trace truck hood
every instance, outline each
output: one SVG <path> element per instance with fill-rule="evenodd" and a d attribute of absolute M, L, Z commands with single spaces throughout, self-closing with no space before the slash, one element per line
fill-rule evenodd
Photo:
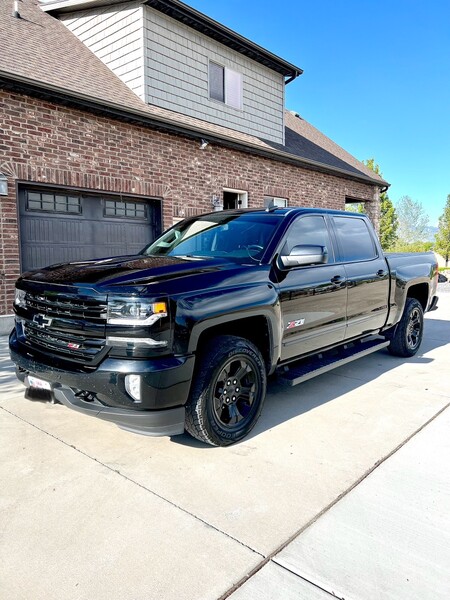
<path fill-rule="evenodd" d="M 99 286 L 106 286 L 142 284 L 187 276 L 193 274 L 236 267 L 233 263 L 219 258 L 204 259 L 185 257 L 153 256 L 134 255 L 59 264 L 23 274 L 22 279 L 35 282 L 70 285 L 75 284 L 95 284 Z"/>

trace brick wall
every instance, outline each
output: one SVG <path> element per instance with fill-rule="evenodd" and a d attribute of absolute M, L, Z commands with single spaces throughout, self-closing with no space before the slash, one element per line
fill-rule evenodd
<path fill-rule="evenodd" d="M 14 93 L 0 90 L 0 171 L 8 176 L 9 196 L 0 196 L 0 314 L 10 314 L 14 291 L 14 282 L 20 271 L 16 189 L 18 182 L 43 183 L 102 191 L 119 192 L 163 199 L 163 227 L 169 227 L 182 208 L 186 214 L 212 210 L 211 200 L 213 196 L 221 197 L 223 187 L 248 191 L 249 207 L 263 206 L 263 196 L 279 196 L 289 198 L 288 204 L 343 209 L 346 196 L 367 201 L 372 218 L 377 224 L 379 211 L 377 188 L 356 182 L 210 144 L 204 151 L 198 141 L 121 122 Z"/>

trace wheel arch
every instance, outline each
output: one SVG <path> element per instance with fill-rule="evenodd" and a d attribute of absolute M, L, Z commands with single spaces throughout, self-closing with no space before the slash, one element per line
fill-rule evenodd
<path fill-rule="evenodd" d="M 406 298 L 413 298 L 417 300 L 421 305 L 425 313 L 427 307 L 429 295 L 429 283 L 419 283 L 413 285 L 408 288 L 406 294 Z"/>
<path fill-rule="evenodd" d="M 277 346 L 275 344 L 274 330 L 271 317 L 265 314 L 248 315 L 235 320 L 229 318 L 216 320 L 206 322 L 196 328 L 196 335 L 192 336 L 195 340 L 195 352 L 197 353 L 213 338 L 223 335 L 234 336 L 246 339 L 253 343 L 259 350 L 263 358 L 267 373 L 269 374 L 273 372 L 275 368 Z"/>

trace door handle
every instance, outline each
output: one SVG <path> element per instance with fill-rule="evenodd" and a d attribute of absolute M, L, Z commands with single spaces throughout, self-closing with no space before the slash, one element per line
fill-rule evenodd
<path fill-rule="evenodd" d="M 335 276 L 331 278 L 331 282 L 334 283 L 340 283 L 345 280 L 344 279 L 343 277 L 339 275 L 335 275 Z"/>
<path fill-rule="evenodd" d="M 379 270 L 378 270 L 376 274 L 378 278 L 379 277 L 383 277 L 385 276 L 387 272 L 385 270 L 381 269 Z"/>

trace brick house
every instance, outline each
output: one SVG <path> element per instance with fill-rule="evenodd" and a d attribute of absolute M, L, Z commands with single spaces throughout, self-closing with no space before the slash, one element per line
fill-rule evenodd
<path fill-rule="evenodd" d="M 364 202 L 373 221 L 378 224 L 379 192 L 388 184 L 299 116 L 284 109 L 284 88 L 303 71 L 177 0 L 155 0 L 120 2 L 113 0 L 60 0 L 41 5 L 34 0 L 19 1 L 19 14 L 14 14 L 12 0 L 0 0 L 0 27 L 2 43 L 0 55 L 0 314 L 4 332 L 9 328 L 15 280 L 23 271 L 57 262 L 136 252 L 175 220 L 197 213 L 226 208 L 263 206 L 273 199 L 280 204 L 315 206 L 343 209 L 346 202 Z"/>

